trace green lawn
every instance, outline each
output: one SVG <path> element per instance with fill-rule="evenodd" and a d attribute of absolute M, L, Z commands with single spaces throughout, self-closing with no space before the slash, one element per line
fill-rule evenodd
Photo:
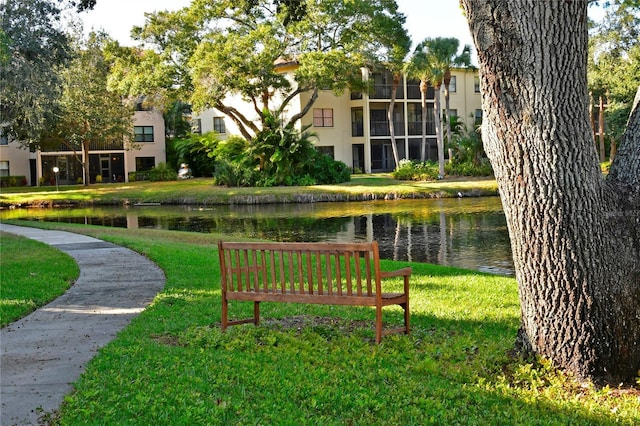
<path fill-rule="evenodd" d="M 64 293 L 79 275 L 79 269 L 73 258 L 43 243 L 6 233 L 0 233 L 0 326 L 2 327 L 28 314 Z"/>
<path fill-rule="evenodd" d="M 287 202 L 319 200 L 332 201 L 345 201 L 407 197 L 457 197 L 459 193 L 476 196 L 497 194 L 497 183 L 492 178 L 450 178 L 442 181 L 428 182 L 396 181 L 388 175 L 378 174 L 374 175 L 354 175 L 351 181 L 344 184 L 301 187 L 245 188 L 230 188 L 212 185 L 212 178 L 203 178 L 164 182 L 139 182 L 108 184 L 97 184 L 86 187 L 78 185 L 60 187 L 60 191 L 56 191 L 54 186 L 3 188 L 0 194 L 0 207 L 33 205 L 94 204 L 114 204 L 118 205 L 139 203 L 192 204 L 204 205 L 234 203 Z"/>
<path fill-rule="evenodd" d="M 361 425 L 382 424 L 523 424 L 532 425 L 639 424 L 640 398 L 631 392 L 583 385 L 554 370 L 548 363 L 508 357 L 518 328 L 519 310 L 515 279 L 432 265 L 383 261 L 383 270 L 410 265 L 414 268 L 411 284 L 412 335 L 385 336 L 382 345 L 374 345 L 374 311 L 369 308 L 278 304 L 262 304 L 263 326 L 236 326 L 224 334 L 219 330 L 220 310 L 219 274 L 215 242 L 221 236 L 164 231 L 111 229 L 78 225 L 40 224 L 44 226 L 84 233 L 131 248 L 153 259 L 167 274 L 166 288 L 145 311 L 89 364 L 87 370 L 75 385 L 75 392 L 68 396 L 56 422 L 65 425 L 90 424 L 357 424 Z M 395 325 L 403 322 L 400 308 L 386 309 L 384 320 Z M 237 302 L 231 305 L 232 316 L 249 315 L 252 304 Z"/>

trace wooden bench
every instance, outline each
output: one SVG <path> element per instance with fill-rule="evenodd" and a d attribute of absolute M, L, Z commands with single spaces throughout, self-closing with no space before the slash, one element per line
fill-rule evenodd
<path fill-rule="evenodd" d="M 385 334 L 403 332 L 409 335 L 409 278 L 412 271 L 409 267 L 390 272 L 381 271 L 377 242 L 364 243 L 254 243 L 220 241 L 218 245 L 221 271 L 222 306 L 222 331 L 230 325 L 249 323 L 259 324 L 260 302 L 287 302 L 313 304 L 372 306 L 376 308 L 376 342 L 379 343 Z M 404 310 L 404 327 L 383 330 L 382 317 L 382 308 L 389 305 L 400 305 Z M 230 321 L 228 317 L 228 304 L 229 300 L 254 301 L 253 318 Z M 404 292 L 382 293 L 382 279 L 392 277 L 404 277 Z"/>

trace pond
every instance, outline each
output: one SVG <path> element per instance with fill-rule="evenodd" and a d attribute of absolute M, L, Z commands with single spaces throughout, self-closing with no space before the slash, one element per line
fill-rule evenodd
<path fill-rule="evenodd" d="M 232 235 L 260 238 L 276 241 L 325 241 L 330 242 L 375 240 L 379 242 L 381 257 L 388 259 L 435 263 L 513 276 L 513 263 L 505 218 L 499 197 L 328 203 L 251 205 L 189 206 L 150 206 L 37 209 L 0 210 L 0 219 L 23 219 L 87 224 L 128 228 L 141 228 L 199 232 L 221 232 Z"/>

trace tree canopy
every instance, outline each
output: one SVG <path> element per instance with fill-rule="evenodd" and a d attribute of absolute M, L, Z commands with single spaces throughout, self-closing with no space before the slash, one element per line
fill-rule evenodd
<path fill-rule="evenodd" d="M 215 1 L 195 0 L 190 7 L 178 11 L 149 14 L 145 27 L 135 29 L 133 34 L 149 48 L 153 48 L 153 53 L 136 53 L 138 58 L 148 55 L 157 64 L 166 67 L 160 89 L 168 93 L 178 88 L 187 94 L 196 111 L 213 107 L 228 115 L 237 125 L 245 138 L 252 139 L 260 130 L 253 116 L 246 116 L 228 102 L 228 96 L 240 97 L 253 105 L 253 112 L 263 124 L 268 110 L 281 117 L 297 94 L 308 93 L 308 102 L 298 111 L 289 115 L 284 125 L 292 126 L 311 108 L 320 90 L 331 90 L 338 94 L 349 88 L 363 89 L 360 69 L 380 53 L 382 39 L 402 27 L 404 19 L 393 0 L 357 0 L 348 2 L 333 0 L 318 2 L 274 0 Z M 138 78 L 143 72 L 132 72 L 127 63 L 123 62 L 116 80 L 131 93 L 136 87 L 129 82 Z M 293 74 L 282 73 L 283 66 L 294 65 Z M 140 60 L 137 70 L 143 70 Z"/>
<path fill-rule="evenodd" d="M 638 24 L 640 17 L 638 5 L 634 5 L 628 1 L 617 0 L 607 3 L 603 20 L 591 27 L 589 41 L 588 71 L 589 87 L 593 104 L 598 105 L 601 98 L 604 110 L 600 116 L 604 121 L 602 130 L 607 134 L 611 143 L 615 146 L 619 141 L 624 131 L 636 89 L 640 84 L 640 28 Z M 601 151 L 605 150 L 603 145 Z"/>
<path fill-rule="evenodd" d="M 111 65 L 104 56 L 104 45 L 110 41 L 105 34 L 93 33 L 85 40 L 77 40 L 75 44 L 74 56 L 69 65 L 61 72 L 62 92 L 60 99 L 60 107 L 52 130 L 46 133 L 50 142 L 55 142 L 70 148 L 76 154 L 76 158 L 84 164 L 84 184 L 89 185 L 89 149 L 103 149 L 112 145 L 121 146 L 133 137 L 133 106 L 124 102 L 118 93 L 108 90 L 107 81 Z M 78 154 L 78 150 L 84 152 L 84 163 Z"/>
<path fill-rule="evenodd" d="M 50 126 L 57 110 L 61 84 L 58 70 L 66 65 L 70 59 L 69 48 L 69 38 L 65 33 L 61 21 L 61 11 L 52 0 L 7 0 L 0 4 L 0 13 L 2 17 L 0 21 L 0 132 L 4 135 L 28 144 L 39 144 L 42 131 Z"/>

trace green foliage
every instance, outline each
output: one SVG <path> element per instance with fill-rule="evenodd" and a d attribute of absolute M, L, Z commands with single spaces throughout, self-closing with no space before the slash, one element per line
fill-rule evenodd
<path fill-rule="evenodd" d="M 399 167 L 392 172 L 393 179 L 404 180 L 412 180 L 416 181 L 435 180 L 438 178 L 438 164 L 430 161 L 422 162 L 415 160 L 401 160 Z"/>
<path fill-rule="evenodd" d="M 0 289 L 0 326 L 3 327 L 22 317 L 64 293 L 79 274 L 78 266 L 72 258 L 56 249 L 40 242 L 6 233 L 0 233 L 0 268 L 2 279 Z"/>
<path fill-rule="evenodd" d="M 61 82 L 58 70 L 69 62 L 69 40 L 61 25 L 61 11 L 57 3 L 52 0 L 7 0 L 0 2 L 0 98 L 0 135 L 7 135 L 26 144 L 37 145 L 43 132 L 51 126 L 56 115 L 61 89 Z"/>
<path fill-rule="evenodd" d="M 598 105 L 600 96 L 605 99 L 606 106 L 604 119 L 607 145 L 618 142 L 624 132 L 636 91 L 640 83 L 640 40 L 638 32 L 639 7 L 632 2 L 616 1 L 608 2 L 604 19 L 597 25 L 592 26 L 589 41 L 588 74 L 588 83 L 593 105 Z"/>
<path fill-rule="evenodd" d="M 169 181 L 177 179 L 177 171 L 171 168 L 165 163 L 162 162 L 150 170 L 148 174 L 149 178 L 152 182 L 163 181 Z"/>
<path fill-rule="evenodd" d="M 27 181 L 25 176 L 4 176 L 0 177 L 0 187 L 5 187 L 26 186 L 27 182 Z"/>
<path fill-rule="evenodd" d="M 456 161 L 445 164 L 445 170 L 448 175 L 473 177 L 474 176 L 493 176 L 493 170 L 487 158 L 483 158 L 480 162 L 476 163 L 468 161 L 462 162 L 456 162 Z"/>
<path fill-rule="evenodd" d="M 209 132 L 202 135 L 198 134 L 191 134 L 187 137 L 179 138 L 173 141 L 173 148 L 176 154 L 179 164 L 184 163 L 188 164 L 192 171 L 193 176 L 198 177 L 207 177 L 214 176 L 215 166 L 214 153 L 219 143 L 218 134 L 214 132 Z"/>
<path fill-rule="evenodd" d="M 467 129 L 463 122 L 456 117 L 456 121 L 452 119 L 452 129 L 453 136 L 449 147 L 453 155 L 450 162 L 445 165 L 445 170 L 448 175 L 469 176 L 493 176 L 493 171 L 489 161 L 485 154 L 479 125 L 472 130 Z"/>
<path fill-rule="evenodd" d="M 263 128 L 226 103 L 229 95 L 241 97 L 254 105 L 263 124 L 267 118 L 261 111 L 276 110 L 279 114 L 287 109 L 291 100 L 301 93 L 309 93 L 308 102 L 299 113 L 290 117 L 284 127 L 291 127 L 309 110 L 321 89 L 329 89 L 339 94 L 349 87 L 362 87 L 361 68 L 380 49 L 382 37 L 402 30 L 403 17 L 394 1 L 380 0 L 345 2 L 332 1 L 306 2 L 274 0 L 259 0 L 245 1 L 221 0 L 216 2 L 195 1 L 187 8 L 174 12 L 159 12 L 148 16 L 145 26 L 134 30 L 135 37 L 154 49 L 143 62 L 141 52 L 122 53 L 116 81 L 129 88 L 129 94 L 145 88 L 147 92 L 170 93 L 178 89 L 190 96 L 190 102 L 196 110 L 214 107 L 235 120 L 243 137 L 250 140 Z M 288 75 L 282 72 L 282 66 L 289 61 L 297 66 Z M 148 70 L 162 70 L 156 79 Z"/>
<path fill-rule="evenodd" d="M 222 142 L 213 153 L 216 159 L 216 183 L 231 186 L 254 186 L 267 187 L 284 185 L 289 186 L 301 186 L 347 182 L 350 178 L 349 168 L 343 163 L 336 161 L 318 152 L 313 146 L 311 139 L 315 134 L 304 131 L 298 132 L 294 128 L 284 126 L 275 115 L 267 111 L 263 113 L 265 117 L 265 127 L 250 144 L 239 137 Z"/>
<path fill-rule="evenodd" d="M 55 126 L 45 135 L 49 142 L 61 144 L 71 150 L 84 153 L 84 158 L 88 160 L 90 145 L 95 149 L 102 149 L 113 144 L 122 144 L 133 139 L 133 108 L 124 104 L 121 95 L 109 90 L 107 86 L 110 65 L 103 53 L 104 44 L 108 43 L 108 38 L 105 34 L 91 33 L 86 40 L 76 40 L 74 56 L 68 67 L 61 72 L 63 87 L 60 103 L 60 109 Z M 89 176 L 89 161 L 84 161 L 84 176 Z M 81 156 L 76 156 L 79 162 Z M 88 179 L 84 185 L 89 184 Z"/>

